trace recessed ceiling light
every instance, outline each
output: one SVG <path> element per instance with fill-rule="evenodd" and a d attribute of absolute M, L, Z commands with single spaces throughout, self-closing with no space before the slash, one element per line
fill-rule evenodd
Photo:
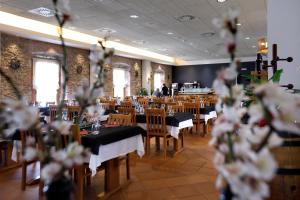
<path fill-rule="evenodd" d="M 203 38 L 213 37 L 215 34 L 214 32 L 204 32 L 206 33 L 202 33 L 199 35 Z"/>
<path fill-rule="evenodd" d="M 197 17 L 190 15 L 182 15 L 184 16 L 180 16 L 176 18 L 177 21 L 182 22 L 188 22 L 193 20 Z"/>
<path fill-rule="evenodd" d="M 157 50 L 161 51 L 168 51 L 168 49 L 164 48 L 162 48 Z"/>
<path fill-rule="evenodd" d="M 175 33 L 171 32 L 166 33 L 169 35 L 173 35 Z"/>
<path fill-rule="evenodd" d="M 217 0 L 218 3 L 223 3 L 227 1 L 228 0 Z"/>
<path fill-rule="evenodd" d="M 94 31 L 99 32 L 105 34 L 111 34 L 116 32 L 117 31 L 109 28 L 104 27 L 104 28 L 95 29 Z"/>
<path fill-rule="evenodd" d="M 52 10 L 48 8 L 42 7 L 38 7 L 40 8 L 33 9 L 28 11 L 28 12 L 38 15 L 46 17 L 53 17 L 55 13 L 54 10 Z"/>
<path fill-rule="evenodd" d="M 136 40 L 132 41 L 133 43 L 137 44 L 142 45 L 146 43 L 146 41 L 142 40 Z"/>
<path fill-rule="evenodd" d="M 136 19 L 140 17 L 137 15 L 130 15 L 130 18 Z"/>
<path fill-rule="evenodd" d="M 243 25 L 240 23 L 235 24 L 238 26 L 239 26 Z"/>
<path fill-rule="evenodd" d="M 245 37 L 246 40 L 249 40 L 251 38 L 249 37 Z"/>
<path fill-rule="evenodd" d="M 253 44 L 252 48 L 256 48 L 255 44 L 254 46 Z"/>

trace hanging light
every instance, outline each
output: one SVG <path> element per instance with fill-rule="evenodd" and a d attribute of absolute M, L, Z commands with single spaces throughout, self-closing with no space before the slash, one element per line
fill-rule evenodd
<path fill-rule="evenodd" d="M 263 38 L 258 39 L 257 44 L 258 50 L 257 48 L 257 53 L 265 54 L 265 56 L 268 52 L 268 45 L 267 40 L 265 37 Z"/>

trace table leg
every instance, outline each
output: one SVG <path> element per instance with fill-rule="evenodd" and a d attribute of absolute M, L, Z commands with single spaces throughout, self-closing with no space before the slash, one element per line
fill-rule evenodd
<path fill-rule="evenodd" d="M 183 131 L 180 131 L 179 136 L 178 134 L 178 139 L 176 139 L 174 138 L 173 142 L 174 148 L 174 152 L 173 156 L 174 156 L 184 150 L 183 143 Z M 181 140 L 181 144 L 180 146 L 180 142 Z"/>

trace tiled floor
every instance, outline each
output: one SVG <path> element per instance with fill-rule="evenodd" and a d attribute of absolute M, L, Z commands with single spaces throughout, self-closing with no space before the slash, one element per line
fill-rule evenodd
<path fill-rule="evenodd" d="M 112 200 L 161 200 L 214 200 L 218 199 L 218 192 L 214 186 L 216 172 L 212 164 L 212 157 L 213 153 L 212 148 L 208 146 L 209 136 L 204 137 L 189 134 L 185 138 L 185 150 L 174 157 L 168 156 L 167 160 L 164 160 L 161 153 L 157 153 L 153 151 L 149 157 L 138 158 L 133 154 L 131 165 L 132 183 L 109 198 Z M 20 188 L 21 169 L 15 169 L 0 174 L 0 195 L 5 198 L 0 199 L 17 200 L 27 199 L 29 200 L 38 199 L 37 192 L 37 186 L 28 187 L 26 191 L 22 192 Z M 85 188 L 85 199 L 97 199 L 97 195 L 103 190 L 103 174 L 100 173 L 92 179 L 92 186 Z M 124 180 L 125 169 L 121 167 L 122 180 Z"/>

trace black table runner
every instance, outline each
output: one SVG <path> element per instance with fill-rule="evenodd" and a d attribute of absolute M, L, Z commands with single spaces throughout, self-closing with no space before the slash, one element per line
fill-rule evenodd
<path fill-rule="evenodd" d="M 172 116 L 167 115 L 166 118 L 166 125 L 178 127 L 180 122 L 188 120 L 193 119 L 193 115 L 190 113 L 176 113 Z M 145 114 L 141 115 L 142 114 L 137 114 L 136 117 L 136 122 L 139 123 L 146 123 L 146 116 Z"/>
<path fill-rule="evenodd" d="M 81 137 L 82 145 L 87 148 L 90 148 L 92 153 L 98 155 L 100 145 L 104 145 L 119 141 L 127 138 L 141 134 L 144 135 L 145 131 L 141 128 L 137 126 L 118 126 L 120 127 L 106 128 L 100 128 L 99 134 L 96 135 L 92 134 L 86 135 Z"/>

